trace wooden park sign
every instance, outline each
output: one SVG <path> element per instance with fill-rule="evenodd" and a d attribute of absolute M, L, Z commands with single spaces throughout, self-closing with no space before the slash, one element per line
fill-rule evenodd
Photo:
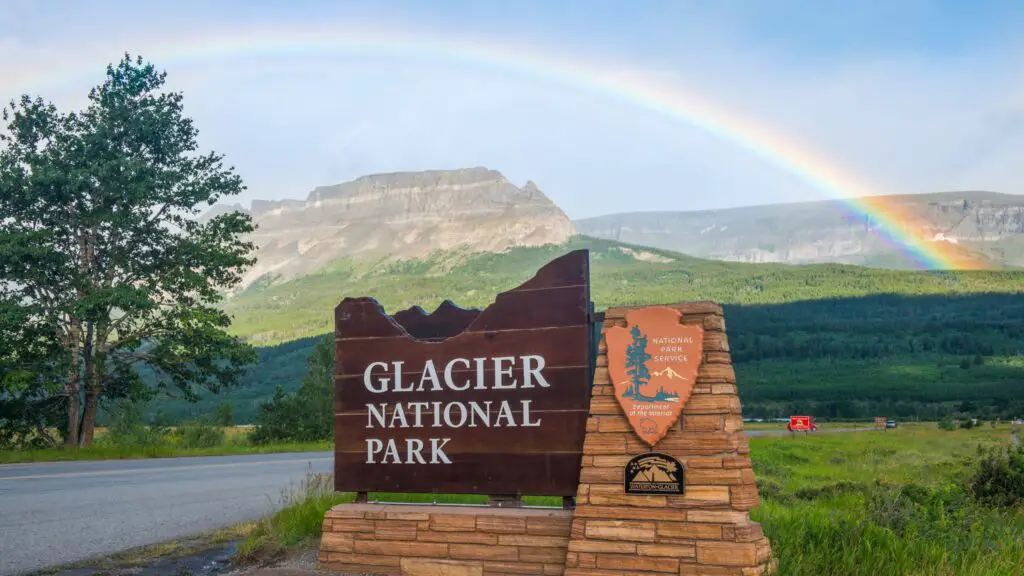
<path fill-rule="evenodd" d="M 502 294 L 484 310 L 464 310 L 447 301 L 430 315 L 416 306 L 390 316 L 371 298 L 345 298 L 336 309 L 335 489 L 360 494 L 356 502 L 335 506 L 325 516 L 320 556 L 323 567 L 339 572 L 418 576 L 658 574 L 737 576 L 763 574 L 769 568 L 770 544 L 747 513 L 759 503 L 720 306 L 709 302 L 633 308 L 613 308 L 596 315 L 590 301 L 588 253 L 579 250 L 551 261 L 521 286 Z M 368 491 L 490 495 L 490 507 L 367 503 Z M 563 496 L 563 507 L 504 507 L 522 495 Z M 595 342 L 596 325 L 601 324 L 601 342 Z"/>
<path fill-rule="evenodd" d="M 337 491 L 573 496 L 577 489 L 590 393 L 592 334 L 587 251 L 575 251 L 553 261 L 520 287 L 502 294 L 483 311 L 460 309 L 447 301 L 431 315 L 416 307 L 390 316 L 371 298 L 345 298 L 336 309 L 336 405 L 335 486 Z"/>

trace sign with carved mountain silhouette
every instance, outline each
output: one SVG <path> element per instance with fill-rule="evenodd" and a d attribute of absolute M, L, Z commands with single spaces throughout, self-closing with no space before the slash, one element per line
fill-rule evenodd
<path fill-rule="evenodd" d="M 633 428 L 643 441 L 653 447 L 677 422 L 694 386 L 703 353 L 703 326 L 683 324 L 680 311 L 665 307 L 650 307 L 630 311 L 626 315 L 627 326 L 607 329 L 606 336 L 609 375 L 613 383 L 615 394 Z"/>
<path fill-rule="evenodd" d="M 335 310 L 335 489 L 340 492 L 472 493 L 502 496 L 526 494 L 570 497 L 577 493 L 590 403 L 593 328 L 589 286 L 589 252 L 577 249 L 550 262 L 522 285 L 500 295 L 484 310 L 463 310 L 447 300 L 429 315 L 418 306 L 389 315 L 373 298 L 345 298 Z"/>
<path fill-rule="evenodd" d="M 684 494 L 684 473 L 683 468 L 679 461 L 667 454 L 655 453 L 645 453 L 633 458 L 626 464 L 624 478 L 624 489 L 626 494 L 645 494 L 680 495 Z"/>

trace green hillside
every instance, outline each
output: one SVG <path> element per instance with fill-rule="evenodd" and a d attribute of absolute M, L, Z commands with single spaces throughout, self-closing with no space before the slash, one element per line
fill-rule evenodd
<path fill-rule="evenodd" d="M 318 336 L 332 331 L 332 308 L 345 296 L 374 295 L 391 313 L 417 303 L 429 309 L 447 297 L 464 306 L 486 306 L 496 293 L 512 288 L 560 253 L 579 248 L 591 249 L 593 296 L 599 309 L 612 305 L 711 299 L 726 303 L 727 328 L 747 416 L 773 417 L 801 411 L 825 418 L 868 418 L 880 414 L 934 419 L 964 409 L 977 415 L 1024 415 L 1024 272 L 902 272 L 837 265 L 792 266 L 739 264 L 701 260 L 674 253 L 579 237 L 567 246 L 519 249 L 500 255 L 442 255 L 430 260 L 392 265 L 342 263 L 317 275 L 278 285 L 253 287 L 228 303 L 237 331 L 259 344 L 260 363 L 251 370 L 245 387 L 194 405 L 163 400 L 155 405 L 175 420 L 207 412 L 220 400 L 232 403 L 237 420 L 250 421 L 260 401 L 269 397 L 277 384 L 295 390 L 305 371 L 305 360 Z"/>
<path fill-rule="evenodd" d="M 698 259 L 672 252 L 579 236 L 567 245 L 516 249 L 504 254 L 440 254 L 428 260 L 394 263 L 341 262 L 318 273 L 277 285 L 256 284 L 226 303 L 226 310 L 234 316 L 234 331 L 256 343 L 277 343 L 327 332 L 333 328 L 332 310 L 345 296 L 373 296 L 391 313 L 416 304 L 430 310 L 447 297 L 463 307 L 484 307 L 498 294 L 519 284 L 550 260 L 573 249 L 588 248 L 591 252 L 592 297 L 598 310 L 615 305 L 661 303 L 709 298 L 727 304 L 777 304 L 797 301 L 888 293 L 912 295 L 1024 291 L 1024 272 L 917 272 L 884 270 L 834 264 L 795 266 L 780 264 L 746 264 Z"/>

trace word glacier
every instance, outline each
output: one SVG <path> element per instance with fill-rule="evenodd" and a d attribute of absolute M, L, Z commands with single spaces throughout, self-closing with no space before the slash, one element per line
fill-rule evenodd
<path fill-rule="evenodd" d="M 465 391 L 470 389 L 483 390 L 488 388 L 486 374 L 489 359 L 493 369 L 493 377 L 490 388 L 498 390 L 518 388 L 518 381 L 512 377 L 516 357 L 474 358 L 472 362 L 464 358 L 454 358 L 443 367 L 443 383 L 449 389 L 455 391 Z M 431 391 L 442 391 L 441 381 L 433 360 L 428 359 L 425 363 L 418 384 L 414 386 L 412 381 L 407 382 L 408 386 L 403 386 L 403 361 L 391 362 L 392 377 L 378 376 L 375 383 L 371 377 L 375 369 L 387 372 L 388 364 L 384 362 L 373 362 L 365 369 L 363 381 L 367 390 L 375 393 L 423 391 L 428 383 Z M 535 381 L 540 386 L 546 388 L 550 386 L 541 372 L 545 364 L 544 357 L 533 355 L 519 357 L 524 374 L 524 380 L 520 388 L 532 388 Z M 454 372 L 461 367 L 461 371 L 470 370 L 472 364 L 475 380 L 466 379 L 457 384 Z"/>
<path fill-rule="evenodd" d="M 526 355 L 521 357 L 508 356 L 488 358 L 455 358 L 448 361 L 440 370 L 433 360 L 428 359 L 421 370 L 413 373 L 411 379 L 403 370 L 404 361 L 374 362 L 367 366 L 363 375 L 363 384 L 369 392 L 376 394 L 411 392 L 440 392 L 446 396 L 451 393 L 481 390 L 518 390 L 551 387 L 543 373 L 545 359 L 538 355 Z M 539 427 L 542 420 L 531 415 L 531 400 L 489 400 L 485 401 L 424 401 L 367 403 L 367 429 L 421 428 Z M 445 437 L 427 439 L 407 438 L 403 441 L 392 439 L 366 438 L 366 464 L 452 464 L 444 448 L 452 439 Z M 522 382 L 513 374 L 518 365 L 521 369 Z M 428 456 L 422 453 L 429 447 Z"/>

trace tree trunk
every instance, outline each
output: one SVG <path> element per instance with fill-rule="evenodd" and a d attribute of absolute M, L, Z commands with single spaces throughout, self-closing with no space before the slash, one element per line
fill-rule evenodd
<path fill-rule="evenodd" d="M 65 445 L 69 448 L 77 448 L 79 444 L 80 392 L 81 376 L 79 362 L 79 347 L 81 331 L 81 323 L 76 319 L 72 319 L 69 331 L 67 350 L 70 355 L 70 364 L 67 381 L 65 385 L 65 394 L 67 398 L 67 432 L 65 438 Z"/>
<path fill-rule="evenodd" d="M 85 404 L 81 431 L 80 446 L 86 448 L 90 446 L 94 436 L 98 401 L 97 394 L 87 388 L 85 396 Z"/>
<path fill-rule="evenodd" d="M 85 404 L 79 440 L 79 447 L 89 447 L 93 438 L 97 405 L 97 396 L 95 390 L 95 378 L 96 374 L 94 351 L 94 328 L 92 322 L 87 322 L 83 350 L 85 381 Z"/>

